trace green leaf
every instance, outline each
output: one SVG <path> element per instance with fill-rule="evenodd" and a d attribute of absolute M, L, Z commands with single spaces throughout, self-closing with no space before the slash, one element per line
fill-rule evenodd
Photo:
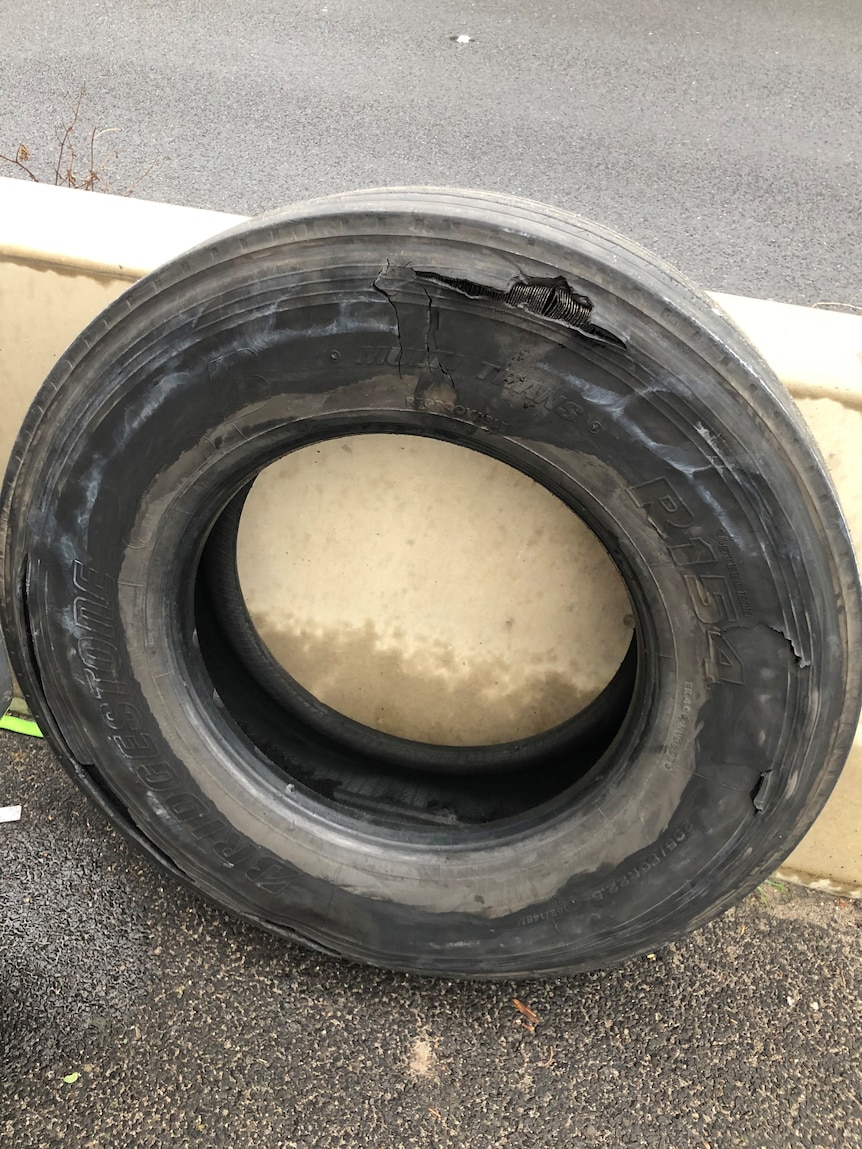
<path fill-rule="evenodd" d="M 63 1081 L 68 1084 L 74 1084 L 78 1080 L 80 1076 L 79 1072 L 75 1071 L 70 1074 L 63 1077 Z"/>

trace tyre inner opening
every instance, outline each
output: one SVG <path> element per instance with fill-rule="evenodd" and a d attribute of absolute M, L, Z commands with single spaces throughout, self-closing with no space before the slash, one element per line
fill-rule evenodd
<path fill-rule="evenodd" d="M 606 550 L 582 519 L 547 489 L 505 463 L 455 444 L 413 435 L 361 434 L 304 446 L 270 466 L 230 503 L 213 527 L 201 560 L 196 591 L 196 625 L 199 645 L 221 706 L 280 772 L 343 809 L 400 823 L 485 823 L 519 816 L 564 792 L 587 775 L 619 731 L 632 701 L 638 662 L 632 607 L 622 579 Z"/>

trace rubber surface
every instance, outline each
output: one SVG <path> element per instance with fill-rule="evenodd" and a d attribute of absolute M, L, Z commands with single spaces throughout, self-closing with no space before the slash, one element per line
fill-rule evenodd
<path fill-rule="evenodd" d="M 11 674 L 5 642 L 1 631 L 0 633 L 0 713 L 5 713 L 13 697 L 13 688 Z"/>
<path fill-rule="evenodd" d="M 822 462 L 789 398 L 717 308 L 662 263 L 601 228 L 540 205 L 477 193 L 401 189 L 316 200 L 229 232 L 136 285 L 81 335 L 39 394 L 13 453 L 2 502 L 7 594 L 3 617 L 13 664 L 41 726 L 79 780 L 140 845 L 206 896 L 275 931 L 359 960 L 447 975 L 501 976 L 583 969 L 655 948 L 729 905 L 789 853 L 824 803 L 850 745 L 860 705 L 859 591 L 851 546 Z M 466 750 L 464 771 L 379 756 L 278 697 L 226 627 L 206 545 L 231 502 L 270 460 L 327 437 L 383 431 L 430 435 L 493 455 L 539 480 L 583 517 L 603 541 L 627 583 L 636 618 L 635 671 L 602 718 L 531 749 L 527 767 L 510 744 L 477 774 Z"/>

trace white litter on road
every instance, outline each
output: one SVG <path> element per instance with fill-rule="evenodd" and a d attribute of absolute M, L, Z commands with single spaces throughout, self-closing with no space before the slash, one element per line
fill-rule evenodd
<path fill-rule="evenodd" d="M 14 806 L 8 806 L 0 807 L 0 823 L 9 822 L 20 820 L 22 807 L 19 804 Z"/>

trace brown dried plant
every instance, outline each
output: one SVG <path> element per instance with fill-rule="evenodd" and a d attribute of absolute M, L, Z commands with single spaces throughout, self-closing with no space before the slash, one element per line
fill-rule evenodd
<path fill-rule="evenodd" d="M 50 182 L 57 186 L 87 191 L 110 191 L 107 175 L 111 165 L 120 154 L 115 150 L 105 157 L 97 156 L 97 142 L 104 136 L 119 129 L 93 127 L 83 134 L 84 142 L 82 149 L 80 140 L 82 135 L 81 112 L 87 92 L 82 86 L 76 99 L 70 102 L 70 113 L 66 121 L 56 128 L 56 141 L 59 149 L 50 174 L 46 177 L 34 170 L 32 149 L 22 142 L 18 144 L 13 155 L 0 154 L 0 160 L 22 171 L 28 178 L 37 183 Z M 165 157 L 158 157 L 120 195 L 129 196 Z"/>

